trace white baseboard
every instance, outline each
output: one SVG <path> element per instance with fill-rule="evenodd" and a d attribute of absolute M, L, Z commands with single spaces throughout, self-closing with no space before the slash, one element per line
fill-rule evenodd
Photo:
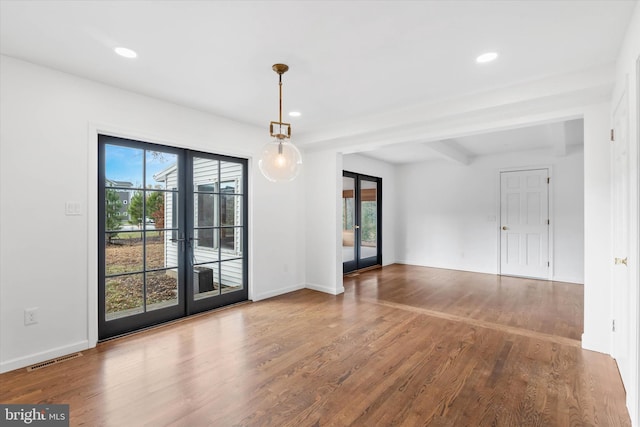
<path fill-rule="evenodd" d="M 26 356 L 13 359 L 6 361 L 0 363 L 0 373 L 3 373 L 22 368 L 27 367 L 31 365 L 63 356 L 90 348 L 87 339 L 76 343 L 37 353 Z"/>
<path fill-rule="evenodd" d="M 250 299 L 255 302 L 266 299 L 285 294 L 291 292 L 306 288 L 304 284 L 299 284 L 297 285 L 291 286 L 265 292 L 253 294 Z"/>
<path fill-rule="evenodd" d="M 405 260 L 400 260 L 395 262 L 398 264 L 416 266 L 449 270 L 469 272 L 473 273 L 488 274 L 497 275 L 497 272 L 493 270 L 476 270 L 467 268 L 460 266 L 452 266 L 430 265 L 419 261 Z"/>
<path fill-rule="evenodd" d="M 575 284 L 584 285 L 584 281 L 585 280 L 574 277 L 573 277 L 553 276 L 552 281 L 571 283 Z"/>
<path fill-rule="evenodd" d="M 605 354 L 610 355 L 610 352 L 608 348 L 602 348 L 604 347 L 595 342 L 595 340 L 591 339 L 591 337 L 584 333 L 582 335 L 582 347 L 583 349 L 597 352 Z"/>
<path fill-rule="evenodd" d="M 338 288 L 333 288 L 325 286 L 314 284 L 307 283 L 305 287 L 308 289 L 314 290 L 325 293 L 333 295 L 338 295 L 344 293 L 344 288 L 345 287 L 341 286 Z"/>

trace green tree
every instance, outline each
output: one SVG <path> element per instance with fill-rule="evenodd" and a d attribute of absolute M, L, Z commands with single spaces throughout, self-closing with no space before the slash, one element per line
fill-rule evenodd
<path fill-rule="evenodd" d="M 147 198 L 146 206 L 147 210 L 148 216 L 154 220 L 156 229 L 164 228 L 164 193 L 157 191 L 153 191 Z"/>
<path fill-rule="evenodd" d="M 106 189 L 106 204 L 105 209 L 106 223 L 105 225 L 107 230 L 119 230 L 121 226 L 121 222 L 119 217 L 122 205 L 122 203 L 118 194 L 115 190 L 111 189 Z M 108 233 L 108 239 L 110 244 L 112 239 L 117 233 Z"/>
<path fill-rule="evenodd" d="M 362 243 L 373 244 L 377 241 L 377 202 L 363 202 L 361 205 L 362 211 L 361 215 L 362 217 L 361 231 L 362 231 L 361 237 Z"/>
<path fill-rule="evenodd" d="M 134 224 L 141 224 L 143 219 L 143 197 L 141 191 L 136 191 L 131 198 L 129 203 L 128 212 L 130 217 L 130 221 Z"/>

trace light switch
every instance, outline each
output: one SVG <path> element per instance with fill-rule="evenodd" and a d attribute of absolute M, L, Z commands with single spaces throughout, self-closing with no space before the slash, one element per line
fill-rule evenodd
<path fill-rule="evenodd" d="M 76 216 L 81 215 L 81 203 L 78 201 L 69 201 L 65 202 L 65 215 L 70 216 Z"/>

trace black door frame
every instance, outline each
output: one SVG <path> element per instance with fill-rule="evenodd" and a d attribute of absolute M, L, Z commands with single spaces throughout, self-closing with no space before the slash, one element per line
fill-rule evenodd
<path fill-rule="evenodd" d="M 233 157 L 197 151 L 100 134 L 98 138 L 98 321 L 98 341 L 112 338 L 201 312 L 242 301 L 248 300 L 248 169 L 248 159 Z M 179 221 L 176 228 L 178 244 L 178 304 L 116 319 L 106 320 L 106 296 L 105 291 L 106 265 L 105 261 L 106 243 L 106 218 L 104 214 L 106 166 L 105 161 L 105 145 L 116 145 L 138 149 L 155 150 L 177 155 L 178 177 L 177 192 L 180 196 L 177 205 Z M 191 263 L 194 237 L 193 221 L 193 177 L 191 159 L 195 156 L 214 160 L 234 162 L 243 166 L 242 183 L 243 200 L 242 205 L 242 232 L 243 286 L 241 290 L 198 300 L 194 299 L 194 275 Z"/>
<path fill-rule="evenodd" d="M 187 308 L 187 315 L 190 315 L 243 301 L 248 300 L 248 201 L 248 173 L 247 169 L 248 161 L 244 159 L 190 150 L 186 150 L 186 159 L 187 191 L 185 199 L 186 206 L 190 208 L 194 207 L 194 191 L 195 185 L 193 181 L 193 161 L 194 157 L 223 161 L 231 161 L 243 165 L 242 194 L 244 196 L 242 205 L 243 231 L 242 235 L 243 259 L 243 286 L 242 290 L 197 300 L 193 298 L 195 285 L 194 274 L 187 274 L 186 291 L 190 298 L 186 298 Z M 191 209 L 187 209 L 185 217 L 187 234 L 186 243 L 189 248 L 188 270 L 192 271 L 195 266 L 190 263 L 195 259 L 193 255 L 195 240 L 194 216 Z M 237 299 L 240 294 L 243 298 Z"/>
<path fill-rule="evenodd" d="M 354 230 L 354 260 L 343 262 L 343 274 L 382 264 L 382 178 L 343 170 L 343 177 L 349 177 L 354 179 L 354 226 L 357 226 Z M 362 259 L 360 250 L 361 244 L 361 202 L 360 198 L 361 188 L 361 181 L 376 182 L 377 221 L 377 252 L 376 256 Z"/>

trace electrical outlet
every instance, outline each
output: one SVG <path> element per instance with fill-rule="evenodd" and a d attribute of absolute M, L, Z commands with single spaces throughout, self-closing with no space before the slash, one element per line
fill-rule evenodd
<path fill-rule="evenodd" d="M 24 310 L 24 324 L 26 325 L 30 325 L 38 323 L 38 319 L 37 312 L 38 308 L 34 308 L 29 308 Z"/>

